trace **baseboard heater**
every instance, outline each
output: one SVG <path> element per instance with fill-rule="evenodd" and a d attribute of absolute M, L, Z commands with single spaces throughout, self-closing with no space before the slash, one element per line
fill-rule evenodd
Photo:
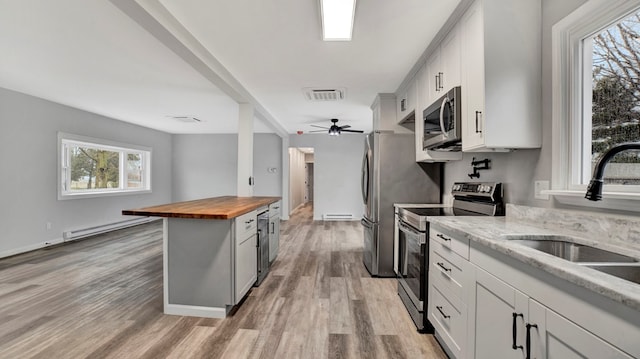
<path fill-rule="evenodd" d="M 112 231 L 126 228 L 154 221 L 160 219 L 153 217 L 141 217 L 107 224 L 103 225 L 97 226 L 81 229 L 63 232 L 63 237 L 64 241 L 69 241 L 87 237 Z"/>
<path fill-rule="evenodd" d="M 353 220 L 353 215 L 351 214 L 324 214 L 323 216 L 323 220 L 327 221 L 336 220 Z"/>

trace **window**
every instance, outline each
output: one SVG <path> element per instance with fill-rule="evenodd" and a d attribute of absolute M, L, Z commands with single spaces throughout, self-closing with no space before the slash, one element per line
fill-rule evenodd
<path fill-rule="evenodd" d="M 150 191 L 150 165 L 151 153 L 148 149 L 136 146 L 119 144 L 114 142 L 61 133 L 59 137 L 60 151 L 60 187 L 59 198 L 63 199 L 79 196 L 91 196 Z"/>
<path fill-rule="evenodd" d="M 637 0 L 590 0 L 553 27 L 553 116 L 552 195 L 572 194 L 583 196 L 597 161 L 603 152 L 613 145 L 625 142 L 640 141 L 640 8 Z M 606 166 L 604 198 L 640 198 L 640 153 L 630 151 L 621 153 Z M 590 205 L 584 201 L 576 204 Z"/>

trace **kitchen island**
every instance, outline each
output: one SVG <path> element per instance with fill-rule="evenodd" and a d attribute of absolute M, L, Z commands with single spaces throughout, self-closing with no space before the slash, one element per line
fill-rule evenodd
<path fill-rule="evenodd" d="M 165 314 L 218 318 L 224 318 L 234 306 L 238 304 L 256 281 L 257 275 L 257 211 L 279 201 L 280 197 L 246 197 L 224 196 L 121 211 L 125 215 L 163 217 L 163 254 L 164 308 Z"/>

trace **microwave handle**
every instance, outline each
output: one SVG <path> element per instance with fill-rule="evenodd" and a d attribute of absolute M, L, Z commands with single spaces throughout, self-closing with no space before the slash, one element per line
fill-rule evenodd
<path fill-rule="evenodd" d="M 442 133 L 442 135 L 446 138 L 448 138 L 448 134 L 445 128 L 444 123 L 444 110 L 446 105 L 449 101 L 448 95 L 447 97 L 446 95 L 442 102 L 440 109 L 440 115 L 439 117 L 440 121 L 440 125 Z"/>

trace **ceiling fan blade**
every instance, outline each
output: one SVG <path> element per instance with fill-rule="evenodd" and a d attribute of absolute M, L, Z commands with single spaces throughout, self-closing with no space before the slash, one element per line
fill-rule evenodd
<path fill-rule="evenodd" d="M 349 128 L 352 126 L 348 125 L 345 125 L 340 127 L 343 129 Z"/>
<path fill-rule="evenodd" d="M 311 125 L 309 126 L 319 128 L 326 129 L 328 130 L 329 128 L 327 127 L 315 125 Z"/>
<path fill-rule="evenodd" d="M 341 132 L 345 132 L 358 133 L 362 133 L 365 131 L 359 130 L 354 130 L 342 129 Z"/>

